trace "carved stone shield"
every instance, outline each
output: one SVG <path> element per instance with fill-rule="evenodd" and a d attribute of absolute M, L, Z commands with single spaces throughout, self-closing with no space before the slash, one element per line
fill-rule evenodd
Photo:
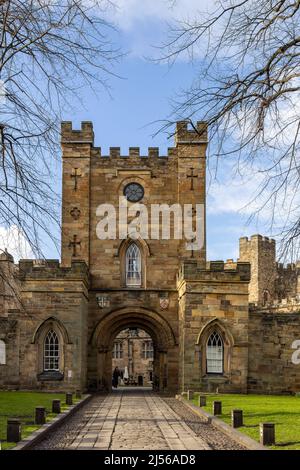
<path fill-rule="evenodd" d="M 161 298 L 159 299 L 160 307 L 160 308 L 164 310 L 168 309 L 169 303 L 169 299 L 167 298 Z"/>
<path fill-rule="evenodd" d="M 110 300 L 105 296 L 101 295 L 97 295 L 96 298 L 98 305 L 100 308 L 104 308 L 109 307 L 110 303 Z"/>

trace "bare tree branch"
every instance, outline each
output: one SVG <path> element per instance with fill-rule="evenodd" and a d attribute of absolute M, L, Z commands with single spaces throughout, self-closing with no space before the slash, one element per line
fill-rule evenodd
<path fill-rule="evenodd" d="M 238 175 L 252 174 L 259 181 L 256 199 L 262 201 L 260 211 L 267 205 L 273 204 L 270 219 L 270 228 L 283 238 L 282 252 L 299 253 L 299 199 L 300 165 L 299 161 L 300 93 L 300 0 L 218 0 L 213 13 L 201 13 L 191 20 L 182 20 L 170 28 L 168 40 L 162 46 L 159 60 L 173 63 L 178 57 L 186 56 L 199 66 L 190 88 L 182 91 L 174 102 L 173 113 L 162 128 L 167 131 L 177 118 L 189 120 L 192 124 L 195 119 L 207 120 L 210 127 L 211 139 L 217 143 L 210 158 L 227 158 L 233 160 Z M 279 230 L 277 219 L 275 230 L 276 212 L 281 205 L 286 212 L 286 217 Z"/>
<path fill-rule="evenodd" d="M 98 84 L 108 90 L 108 80 L 113 74 L 113 65 L 121 56 L 120 51 L 114 47 L 111 38 L 115 29 L 103 17 L 103 13 L 110 3 L 108 0 L 1 0 L 0 5 L 0 214 L 0 225 L 8 229 L 17 226 L 30 245 L 35 254 L 42 256 L 41 239 L 45 234 L 55 242 L 53 226 L 59 224 L 58 210 L 59 200 L 52 183 L 55 160 L 59 153 L 59 126 L 61 119 L 61 112 L 79 99 L 78 90 L 84 86 L 92 88 Z"/>

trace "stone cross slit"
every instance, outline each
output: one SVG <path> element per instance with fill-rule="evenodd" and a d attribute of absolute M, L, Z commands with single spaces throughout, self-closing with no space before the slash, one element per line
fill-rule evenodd
<path fill-rule="evenodd" d="M 77 235 L 74 235 L 73 237 L 73 241 L 70 241 L 69 244 L 69 248 L 71 248 L 72 246 L 73 250 L 72 257 L 76 257 L 77 255 L 77 249 L 76 251 L 77 246 L 81 245 L 81 242 L 79 241 L 77 241 Z"/>
<path fill-rule="evenodd" d="M 70 175 L 72 179 L 73 177 L 74 179 L 74 191 L 77 191 L 78 183 L 78 178 L 82 177 L 80 173 L 77 173 L 78 168 L 74 168 L 74 170 L 72 174 Z"/>
<path fill-rule="evenodd" d="M 194 190 L 194 178 L 198 178 L 198 175 L 194 175 L 194 168 L 190 168 L 191 172 L 191 174 L 186 176 L 188 177 L 186 178 L 191 178 L 191 185 L 190 189 L 193 190 Z"/>

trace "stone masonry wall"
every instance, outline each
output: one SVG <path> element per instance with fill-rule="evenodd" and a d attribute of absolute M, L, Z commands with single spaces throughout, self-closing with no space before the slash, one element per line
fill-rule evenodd
<path fill-rule="evenodd" d="M 205 270 L 191 260 L 184 263 L 178 279 L 180 310 L 179 314 L 180 348 L 180 390 L 190 389 L 208 391 L 214 391 L 219 387 L 219 391 L 234 392 L 247 392 L 248 356 L 248 284 L 250 276 L 250 267 L 248 263 L 237 263 L 232 270 L 224 270 L 224 262 L 208 262 Z M 211 327 L 216 328 L 220 331 L 224 341 L 224 375 L 207 374 L 205 357 L 206 351 L 206 343 L 205 330 Z"/>
<path fill-rule="evenodd" d="M 293 313 L 276 312 L 276 311 L 269 312 L 265 311 L 250 311 L 249 320 L 249 361 L 248 384 L 248 391 L 252 393 L 294 393 L 300 391 L 300 364 L 292 364 L 292 354 L 296 352 L 292 347 L 293 342 L 300 339 L 300 311 Z"/>
<path fill-rule="evenodd" d="M 88 285 L 87 268 L 84 262 L 73 262 L 71 268 L 62 268 L 56 260 L 48 260 L 44 264 L 37 264 L 29 260 L 19 262 L 19 268 L 21 284 L 21 295 L 25 310 L 24 314 L 20 316 L 18 320 L 20 332 L 19 352 L 20 376 L 19 383 L 21 388 L 36 389 L 71 390 L 86 388 L 87 355 L 87 319 Z M 39 379 L 38 375 L 43 372 L 43 365 L 42 361 L 43 353 L 38 334 L 39 330 L 45 321 L 50 321 L 59 328 L 63 335 L 63 339 L 60 351 L 63 358 L 63 365 L 59 372 L 63 374 L 63 379 L 53 381 Z"/>

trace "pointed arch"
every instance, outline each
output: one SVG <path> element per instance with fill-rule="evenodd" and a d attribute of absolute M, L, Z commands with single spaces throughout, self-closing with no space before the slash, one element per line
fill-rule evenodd
<path fill-rule="evenodd" d="M 37 374 L 38 380 L 45 380 L 45 374 L 55 374 L 55 380 L 62 380 L 64 375 L 65 363 L 65 357 L 66 345 L 72 344 L 69 337 L 67 330 L 63 323 L 57 318 L 52 316 L 43 321 L 38 327 L 34 333 L 32 340 L 32 344 L 36 345 L 37 359 Z"/>
<path fill-rule="evenodd" d="M 199 364 L 200 370 L 200 374 L 202 377 L 214 374 L 229 376 L 231 371 L 231 364 L 232 352 L 234 345 L 234 339 L 228 327 L 219 319 L 215 317 L 206 323 L 202 328 L 199 334 L 196 342 L 196 346 L 199 352 L 200 358 Z"/>
<path fill-rule="evenodd" d="M 118 255 L 120 260 L 120 273 L 121 285 L 122 287 L 139 288 L 145 288 L 147 276 L 146 277 L 147 259 L 150 255 L 149 245 L 141 237 L 134 239 L 127 237 L 127 239 L 123 240 L 120 244 L 118 251 Z M 139 257 L 134 264 L 140 273 L 140 283 L 128 283 L 128 264 L 129 260 L 127 255 L 130 249 L 132 249 L 136 246 L 135 250 Z"/>
<path fill-rule="evenodd" d="M 224 342 L 224 338 L 226 343 L 232 347 L 234 346 L 234 340 L 233 336 L 228 328 L 219 318 L 215 317 L 214 318 L 207 322 L 202 328 L 197 338 L 196 344 L 199 345 L 202 340 L 203 336 L 204 336 L 208 337 L 210 333 L 213 329 L 215 329 L 221 333 Z"/>
<path fill-rule="evenodd" d="M 45 335 L 46 333 L 45 332 L 53 327 L 58 329 L 63 338 L 65 344 L 72 344 L 67 330 L 63 323 L 57 318 L 53 316 L 51 316 L 45 320 L 38 326 L 33 335 L 31 343 L 35 344 L 39 341 L 40 337 Z"/>
<path fill-rule="evenodd" d="M 147 242 L 139 235 L 136 240 L 133 239 L 129 236 L 125 239 L 122 240 L 118 248 L 117 255 L 115 256 L 120 257 L 123 251 L 126 251 L 128 245 L 134 242 L 136 242 L 142 251 L 145 256 L 151 256 L 150 248 Z"/>

